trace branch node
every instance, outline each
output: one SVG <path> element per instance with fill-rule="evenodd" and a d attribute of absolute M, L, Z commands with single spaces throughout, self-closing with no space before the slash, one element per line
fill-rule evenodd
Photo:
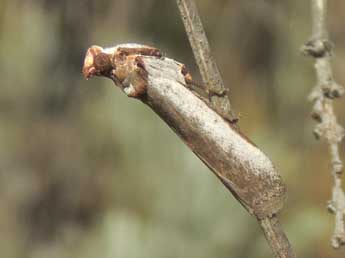
<path fill-rule="evenodd" d="M 320 139 L 322 135 L 323 134 L 322 129 L 320 125 L 320 124 L 316 126 L 315 127 L 313 131 L 314 136 L 317 140 L 321 140 Z"/>
<path fill-rule="evenodd" d="M 341 97 L 344 93 L 344 87 L 333 81 L 326 85 L 323 85 L 321 86 L 324 96 L 330 99 L 333 99 Z"/>
<path fill-rule="evenodd" d="M 301 51 L 304 55 L 316 58 L 321 58 L 326 56 L 330 56 L 332 55 L 332 51 L 333 45 L 328 39 L 310 39 L 302 46 Z"/>
<path fill-rule="evenodd" d="M 327 204 L 327 209 L 329 213 L 334 214 L 336 213 L 336 209 L 334 204 L 332 200 L 329 200 Z"/>
<path fill-rule="evenodd" d="M 333 235 L 331 242 L 333 248 L 337 249 L 341 247 L 339 246 L 345 245 L 345 234 L 343 231 L 342 233 L 335 235 Z"/>
<path fill-rule="evenodd" d="M 338 175 L 338 176 L 342 175 L 343 171 L 343 163 L 339 161 L 335 162 L 333 162 L 333 169 L 334 173 Z"/>

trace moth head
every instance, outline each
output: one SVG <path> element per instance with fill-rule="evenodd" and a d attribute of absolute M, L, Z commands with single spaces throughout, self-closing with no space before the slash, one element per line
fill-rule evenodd
<path fill-rule="evenodd" d="M 86 54 L 85 56 L 84 63 L 82 71 L 85 78 L 88 79 L 95 75 L 108 75 L 109 73 L 112 69 L 113 68 L 111 60 L 111 55 L 103 52 L 103 48 L 98 46 L 93 46 L 88 49 Z"/>

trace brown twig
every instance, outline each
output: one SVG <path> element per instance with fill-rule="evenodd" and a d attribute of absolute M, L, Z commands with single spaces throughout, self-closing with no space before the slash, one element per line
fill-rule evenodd
<path fill-rule="evenodd" d="M 258 220 L 264 232 L 266 238 L 271 247 L 271 248 L 274 253 L 275 257 L 284 258 L 291 258 L 295 257 L 295 255 L 289 242 L 289 241 L 280 225 L 278 218 L 274 214 L 273 217 L 268 217 L 264 219 L 260 220 Z"/>
<path fill-rule="evenodd" d="M 216 110 L 219 113 L 230 121 L 235 121 L 237 119 L 231 106 L 229 98 L 227 94 L 228 89 L 225 88 L 223 81 L 216 63 L 211 53 L 211 52 L 207 37 L 196 6 L 194 0 L 177 0 L 177 3 L 192 49 L 204 83 L 207 87 L 206 91 L 210 94 L 210 98 L 212 105 Z"/>
<path fill-rule="evenodd" d="M 216 91 L 220 92 L 225 90 L 224 84 L 218 69 L 216 63 L 212 57 L 207 37 L 205 32 L 194 0 L 177 0 L 177 4 L 191 45 L 194 53 L 195 58 L 204 82 L 208 87 L 209 91 Z M 274 217 L 257 218 L 263 230 L 267 240 L 277 258 L 291 258 L 295 257 L 290 244 L 284 232 L 281 228 L 275 214 Z M 228 98 L 214 94 L 211 100 L 211 102 L 216 110 L 222 114 L 228 116 L 230 121 L 236 119 Z"/>
<path fill-rule="evenodd" d="M 332 198 L 328 205 L 329 211 L 335 214 L 335 228 L 331 243 L 334 248 L 338 248 L 345 243 L 345 229 L 344 225 L 345 207 L 345 197 L 344 192 L 341 187 L 342 182 L 341 177 L 343 170 L 343 163 L 340 158 L 339 149 L 339 145 L 344 136 L 344 128 L 338 124 L 336 116 L 334 112 L 333 103 L 334 99 L 340 97 L 344 92 L 344 88 L 334 81 L 331 65 L 332 45 L 329 40 L 326 23 L 327 7 L 327 0 L 311 0 L 312 6 L 312 37 L 302 48 L 303 53 L 315 58 L 315 67 L 317 82 L 310 95 L 309 98 L 313 103 L 312 117 L 319 123 L 315 126 L 314 133 L 317 139 L 322 138 L 326 140 L 328 144 L 331 158 L 332 174 L 334 178 L 334 184 L 332 194 Z"/>

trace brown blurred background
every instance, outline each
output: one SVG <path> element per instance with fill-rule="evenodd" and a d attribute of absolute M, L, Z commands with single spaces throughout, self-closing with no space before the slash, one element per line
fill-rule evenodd
<path fill-rule="evenodd" d="M 100 0 L 96 1 L 38 0 L 0 0 L 0 242 L 0 258 L 7 258 L 111 258 L 254 258 L 273 257 L 257 224 L 208 170 L 181 142 L 167 126 L 143 104 L 128 98 L 113 86 L 112 82 L 101 78 L 85 81 L 82 77 L 81 68 L 85 51 L 92 44 L 108 46 L 129 42 L 143 43 L 158 47 L 168 56 L 185 63 L 196 79 L 200 80 L 186 36 L 174 0 Z M 312 135 L 313 123 L 309 116 L 311 105 L 305 100 L 315 81 L 312 61 L 299 54 L 299 48 L 310 36 L 310 1 L 236 0 L 196 0 L 226 85 L 230 86 L 233 105 L 240 116 L 240 126 L 273 160 L 289 188 L 289 198 L 281 215 L 283 224 L 299 258 L 345 257 L 345 250 L 335 251 L 330 247 L 330 239 L 333 229 L 333 216 L 326 212 L 326 203 L 330 196 L 332 180 L 329 171 L 329 157 L 325 144 L 316 141 Z M 344 31 L 345 1 L 329 1 L 329 25 L 331 38 L 335 44 L 334 72 L 338 82 L 345 83 L 345 35 Z M 340 100 L 335 103 L 339 121 L 345 125 L 345 100 Z"/>

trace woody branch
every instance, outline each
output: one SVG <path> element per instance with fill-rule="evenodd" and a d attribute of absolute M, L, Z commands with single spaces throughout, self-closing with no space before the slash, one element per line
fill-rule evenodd
<path fill-rule="evenodd" d="M 335 227 L 331 242 L 334 248 L 338 248 L 345 243 L 345 228 L 344 224 L 345 208 L 345 196 L 341 186 L 342 182 L 341 177 L 343 173 L 343 163 L 340 157 L 339 150 L 339 145 L 344 136 L 344 128 L 338 124 L 333 105 L 334 100 L 343 95 L 344 91 L 343 87 L 336 83 L 334 79 L 331 65 L 332 49 L 333 46 L 329 39 L 326 22 L 327 14 L 327 0 L 311 0 L 312 12 L 312 35 L 302 48 L 303 53 L 312 57 L 315 59 L 315 69 L 317 82 L 308 98 L 313 104 L 312 117 L 318 122 L 314 129 L 314 134 L 317 139 L 322 138 L 327 142 L 331 159 L 331 172 L 334 179 L 334 184 L 332 192 L 332 197 L 328 205 L 328 210 L 335 215 Z"/>
<path fill-rule="evenodd" d="M 237 119 L 234 111 L 231 105 L 228 93 L 229 89 L 225 87 L 225 86 L 217 65 L 212 55 L 208 40 L 195 3 L 191 0 L 177 0 L 177 5 L 180 11 L 180 14 L 185 27 L 186 32 L 194 54 L 195 59 L 197 64 L 206 89 L 210 96 L 210 100 L 214 108 L 218 110 L 219 113 L 230 121 L 236 121 Z"/>

